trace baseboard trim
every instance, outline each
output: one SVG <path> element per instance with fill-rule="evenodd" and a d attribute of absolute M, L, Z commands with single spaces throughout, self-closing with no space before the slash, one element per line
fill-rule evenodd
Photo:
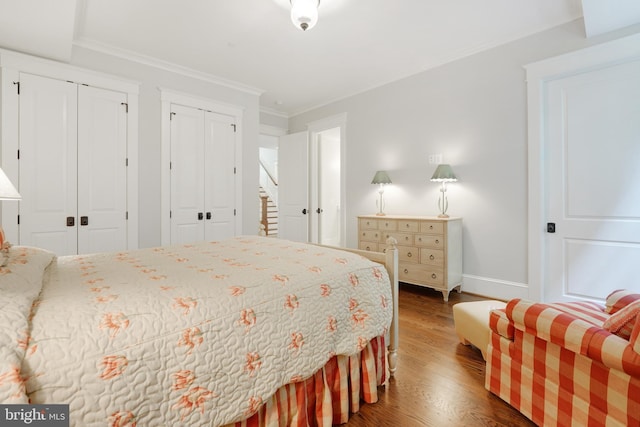
<path fill-rule="evenodd" d="M 529 296 L 529 288 L 527 284 L 471 275 L 464 273 L 463 278 L 462 292 L 466 292 L 478 295 L 501 300 L 509 300 L 515 298 L 520 298 L 527 299 Z"/>

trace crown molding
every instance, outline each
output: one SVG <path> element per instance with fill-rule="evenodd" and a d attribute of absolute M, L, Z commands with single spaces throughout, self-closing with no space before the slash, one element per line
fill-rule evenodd
<path fill-rule="evenodd" d="M 288 113 L 268 107 L 262 106 L 260 106 L 260 113 L 262 113 L 283 118 L 288 119 L 291 117 Z"/>
<path fill-rule="evenodd" d="M 73 40 L 73 45 L 79 47 L 149 66 L 199 80 L 258 96 L 262 95 L 265 91 L 255 87 L 200 71 L 153 57 L 144 55 L 128 50 L 119 48 L 93 40 L 85 38 L 79 38 Z"/>

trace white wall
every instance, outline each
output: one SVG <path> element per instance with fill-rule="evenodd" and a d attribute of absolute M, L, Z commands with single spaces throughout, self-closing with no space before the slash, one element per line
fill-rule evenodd
<path fill-rule="evenodd" d="M 242 149 L 242 167 L 238 170 L 242 178 L 242 206 L 241 217 L 243 234 L 257 234 L 259 221 L 258 202 L 258 173 L 259 99 L 257 95 L 226 87 L 159 68 L 117 57 L 81 47 L 74 46 L 71 64 L 134 80 L 140 82 L 139 149 L 139 190 L 140 232 L 139 241 L 140 247 L 160 246 L 160 178 L 161 116 L 160 87 L 190 94 L 243 108 Z"/>
<path fill-rule="evenodd" d="M 445 163 L 451 164 L 460 181 L 449 186 L 449 215 L 464 217 L 464 290 L 498 298 L 527 297 L 527 130 L 525 64 L 640 31 L 638 26 L 586 40 L 583 22 L 579 20 L 442 66 L 299 115 L 288 120 L 291 132 L 304 130 L 307 123 L 340 113 L 348 113 L 346 145 L 347 179 L 347 246 L 357 246 L 356 215 L 375 213 L 376 187 L 370 184 L 376 170 L 387 170 L 393 182 L 385 191 L 386 213 L 437 215 L 438 186 L 428 181 L 436 166 L 428 164 L 428 155 L 441 153 Z"/>

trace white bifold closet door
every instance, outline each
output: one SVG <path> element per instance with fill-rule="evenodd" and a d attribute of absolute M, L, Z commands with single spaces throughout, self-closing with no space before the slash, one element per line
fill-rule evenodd
<path fill-rule="evenodd" d="M 171 104 L 171 146 L 170 150 L 171 162 L 170 178 L 171 184 L 171 243 L 186 243 L 205 240 L 221 240 L 235 235 L 235 127 L 233 117 L 182 105 Z"/>
<path fill-rule="evenodd" d="M 126 160 L 127 137 L 126 94 L 28 74 L 21 72 L 19 161 L 20 166 L 19 187 L 22 197 L 19 210 L 19 232 L 20 244 L 41 247 L 62 255 L 127 249 Z"/>

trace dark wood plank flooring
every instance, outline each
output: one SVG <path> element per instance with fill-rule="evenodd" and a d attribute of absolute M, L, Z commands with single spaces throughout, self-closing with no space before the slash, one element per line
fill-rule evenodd
<path fill-rule="evenodd" d="M 468 294 L 452 292 L 446 304 L 441 293 L 425 288 L 401 284 L 399 303 L 399 347 L 398 370 L 388 386 L 379 388 L 379 403 L 362 406 L 359 413 L 353 414 L 346 426 L 350 427 L 373 426 L 432 426 L 436 427 L 473 426 L 535 426 L 532 422 L 484 388 L 485 363 L 478 349 L 460 344 L 454 328 L 452 306 L 459 302 L 480 300 L 484 298 Z"/>

